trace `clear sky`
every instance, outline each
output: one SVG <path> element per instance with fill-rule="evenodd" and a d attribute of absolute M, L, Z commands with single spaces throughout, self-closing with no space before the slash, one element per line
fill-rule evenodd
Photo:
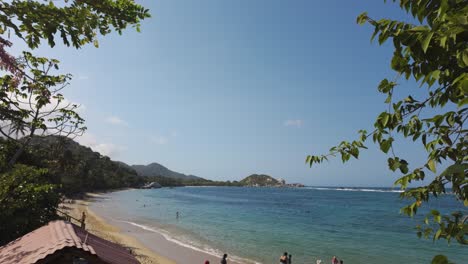
<path fill-rule="evenodd" d="M 391 186 L 397 175 L 391 175 L 386 166 L 386 157 L 373 146 L 360 159 L 343 165 L 340 158 L 311 169 L 304 163 L 307 153 L 325 153 L 330 147 L 344 139 L 353 140 L 360 128 L 371 130 L 376 115 L 385 108 L 384 97 L 377 92 L 377 86 L 381 79 L 395 77 L 389 66 L 392 50 L 390 45 L 381 46 L 370 42 L 372 27 L 356 25 L 356 16 L 366 10 L 372 18 L 409 19 L 397 4 L 373 0 L 347 1 L 330 0 L 324 1 L 247 0 L 231 1 L 210 0 L 188 1 L 168 0 L 146 1 L 138 1 L 151 10 L 152 18 L 143 22 L 141 34 L 132 29 L 126 30 L 122 36 L 116 34 L 100 37 L 100 48 L 95 48 L 91 45 L 79 50 L 62 47 L 38 49 L 37 53 L 62 60 L 61 70 L 75 75 L 71 85 L 64 93 L 69 100 L 84 105 L 82 112 L 87 122 L 88 133 L 78 141 L 117 160 L 132 164 L 160 163 L 175 171 L 217 180 L 238 180 L 253 173 L 264 173 L 290 181 L 314 185 L 355 186 Z M 423 161 L 420 148 L 401 143 L 396 151 L 415 165 Z M 401 84 L 402 95 L 408 94 L 414 83 Z"/>

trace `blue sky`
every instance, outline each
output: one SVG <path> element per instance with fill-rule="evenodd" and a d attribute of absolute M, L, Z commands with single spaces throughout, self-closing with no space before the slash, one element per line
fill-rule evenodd
<path fill-rule="evenodd" d="M 53 49 L 42 47 L 36 53 L 61 60 L 61 71 L 74 74 L 72 84 L 64 93 L 69 100 L 84 105 L 82 112 L 87 122 L 88 133 L 78 141 L 115 159 L 134 164 L 160 163 L 174 170 L 216 180 L 238 180 L 252 173 L 265 173 L 291 181 L 314 185 L 355 186 L 391 186 L 397 175 L 390 173 L 386 167 L 386 157 L 373 146 L 359 160 L 344 164 L 338 159 L 311 169 L 303 163 L 308 153 L 325 153 L 330 147 L 344 139 L 351 140 L 355 138 L 359 129 L 371 129 L 375 116 L 385 108 L 384 97 L 377 92 L 377 86 L 381 79 L 395 76 L 389 67 L 392 50 L 390 45 L 381 46 L 370 42 L 371 26 L 360 26 L 355 23 L 356 16 L 365 10 L 374 18 L 408 19 L 407 15 L 395 4 L 372 0 L 352 1 L 308 1 L 252 0 L 230 1 L 209 0 L 191 1 L 162 0 L 158 1 L 138 1 L 151 10 L 152 18 L 143 22 L 141 34 L 130 28 L 121 36 L 114 34 L 99 38 L 100 47 L 87 46 L 79 50 L 57 46 Z M 402 143 L 396 151 L 418 166 L 423 160 L 421 148 Z M 414 91 L 414 84 L 402 82 L 402 96 Z"/>

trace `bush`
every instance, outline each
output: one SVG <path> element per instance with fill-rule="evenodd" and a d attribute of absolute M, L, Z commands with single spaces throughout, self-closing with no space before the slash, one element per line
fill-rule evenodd
<path fill-rule="evenodd" d="M 47 182 L 47 170 L 19 164 L 8 171 L 0 174 L 0 246 L 39 227 L 57 218 L 56 212 L 60 199 L 60 195 L 57 191 L 57 186 Z"/>

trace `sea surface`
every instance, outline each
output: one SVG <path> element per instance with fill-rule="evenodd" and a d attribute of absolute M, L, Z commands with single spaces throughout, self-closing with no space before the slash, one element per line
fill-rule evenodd
<path fill-rule="evenodd" d="M 445 240 L 436 241 L 420 239 L 416 236 L 415 227 L 427 212 L 427 208 L 422 208 L 415 219 L 400 214 L 399 209 L 410 201 L 400 200 L 398 191 L 381 188 L 337 188 L 317 187 L 295 188 L 185 187 L 144 190 L 129 190 L 109 193 L 91 205 L 95 212 L 119 221 L 123 221 L 148 231 L 163 234 L 167 239 L 194 249 L 220 255 L 225 252 L 235 259 L 248 263 L 278 263 L 279 256 L 286 251 L 292 255 L 293 263 L 316 263 L 317 258 L 328 264 L 334 254 L 345 263 L 429 263 L 433 255 L 445 254 L 453 263 L 468 264 L 468 248 L 459 245 L 454 241 L 449 246 Z M 446 212 L 458 210 L 468 213 L 461 203 L 455 201 L 454 196 L 448 194 L 434 200 L 430 205 Z M 179 218 L 175 217 L 179 211 Z"/>

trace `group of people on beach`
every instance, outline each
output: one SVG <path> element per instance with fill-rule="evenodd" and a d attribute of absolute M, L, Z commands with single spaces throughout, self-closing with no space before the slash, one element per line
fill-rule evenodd
<path fill-rule="evenodd" d="M 287 253 L 288 252 L 284 252 L 284 253 L 280 258 L 279 260 L 280 264 L 292 264 L 292 255 Z M 331 260 L 331 264 L 344 264 L 344 262 L 343 260 L 339 260 L 336 256 L 333 256 Z M 220 262 L 220 264 L 227 264 L 227 254 L 224 254 Z M 317 259 L 316 264 L 322 264 L 322 260 L 318 260 Z M 204 264 L 210 264 L 210 260 L 206 260 Z"/>

